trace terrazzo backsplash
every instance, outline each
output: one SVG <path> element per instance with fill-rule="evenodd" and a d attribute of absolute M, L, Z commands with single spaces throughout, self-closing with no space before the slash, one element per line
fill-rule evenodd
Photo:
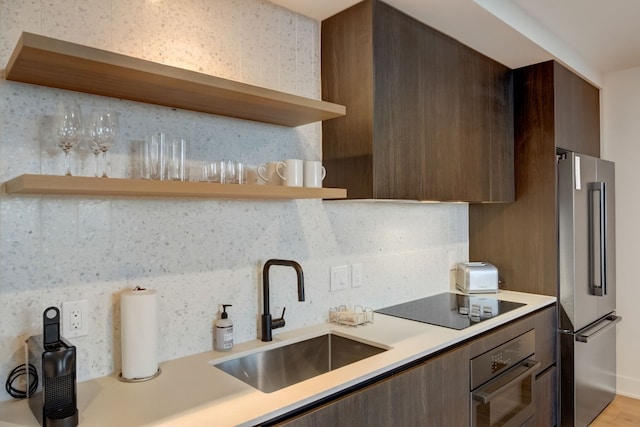
<path fill-rule="evenodd" d="M 294 259 L 302 265 L 305 274 L 306 302 L 297 302 L 294 270 L 278 267 L 271 268 L 271 310 L 275 315 L 287 306 L 287 330 L 327 321 L 330 306 L 359 304 L 377 308 L 450 289 L 450 267 L 468 257 L 468 213 L 467 204 L 417 204 L 306 200 L 282 201 L 245 201 L 100 197 L 14 196 L 0 193 L 0 375 L 4 381 L 10 370 L 23 362 L 23 342 L 28 336 L 40 333 L 44 308 L 82 299 L 89 300 L 89 336 L 71 339 L 78 349 L 79 381 L 120 372 L 119 292 L 137 285 L 157 289 L 160 296 L 160 361 L 164 361 L 212 349 L 212 322 L 219 316 L 221 303 L 230 304 L 236 343 L 258 338 L 263 263 L 270 258 Z M 102 0 L 30 1 L 0 0 L 0 65 L 5 66 L 22 30 L 308 97 L 320 99 L 319 23 L 270 3 L 256 0 Z M 0 80 L 0 183 L 24 173 L 63 174 L 63 156 L 51 139 L 52 116 L 59 101 L 76 100 L 87 117 L 93 108 L 108 107 L 119 112 L 120 136 L 110 151 L 110 177 L 132 178 L 135 143 L 157 131 L 189 139 L 193 160 L 237 159 L 251 165 L 288 158 L 322 159 L 321 124 L 288 128 Z M 329 292 L 330 266 L 363 263 L 363 287 Z M 73 174 L 92 176 L 94 159 L 85 142 L 71 154 Z M 10 399 L 3 390 L 0 400 Z"/>

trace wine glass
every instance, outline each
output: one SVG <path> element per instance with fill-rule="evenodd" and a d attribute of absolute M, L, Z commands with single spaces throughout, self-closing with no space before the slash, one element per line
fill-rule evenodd
<path fill-rule="evenodd" d="M 88 132 L 91 137 L 88 142 L 88 147 L 94 156 L 95 163 L 94 176 L 95 177 L 99 177 L 99 155 L 101 152 L 100 146 L 97 143 L 93 136 L 93 133 L 91 127 L 88 131 Z"/>
<path fill-rule="evenodd" d="M 65 157 L 65 176 L 71 176 L 70 165 L 70 151 L 81 141 L 83 134 L 81 110 L 77 103 L 73 102 L 69 103 L 60 102 L 57 107 L 56 113 L 53 124 L 54 128 L 56 145 L 63 150 Z"/>
<path fill-rule="evenodd" d="M 103 156 L 103 162 L 102 177 L 107 177 L 107 152 L 115 141 L 118 131 L 118 122 L 116 113 L 114 111 L 102 109 L 93 110 L 91 115 L 90 130 L 93 147 L 92 145 L 91 149 L 95 156 L 96 160 L 96 171 L 95 176 L 98 176 L 98 153 L 102 152 Z"/>

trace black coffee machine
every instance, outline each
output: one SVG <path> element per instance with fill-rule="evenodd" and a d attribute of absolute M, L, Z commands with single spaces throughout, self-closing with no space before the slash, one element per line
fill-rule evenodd
<path fill-rule="evenodd" d="M 78 425 L 78 415 L 76 393 L 76 348 L 60 335 L 60 311 L 55 307 L 48 307 L 43 314 L 43 334 L 29 337 L 26 342 L 26 349 L 27 363 L 35 368 L 39 380 L 36 392 L 28 395 L 29 405 L 33 413 L 43 427 L 74 427 Z M 31 384 L 32 379 L 28 377 L 27 384 Z"/>

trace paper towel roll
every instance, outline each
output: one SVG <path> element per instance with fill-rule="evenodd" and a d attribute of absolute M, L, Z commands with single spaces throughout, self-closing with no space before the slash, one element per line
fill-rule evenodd
<path fill-rule="evenodd" d="M 126 380 L 138 380 L 152 377 L 158 372 L 158 325 L 157 294 L 156 290 L 138 288 L 123 291 L 121 295 L 121 339 L 122 361 L 122 378 Z"/>

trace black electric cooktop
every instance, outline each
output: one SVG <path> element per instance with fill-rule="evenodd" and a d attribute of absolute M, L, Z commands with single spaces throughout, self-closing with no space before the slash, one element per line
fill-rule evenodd
<path fill-rule="evenodd" d="M 446 292 L 428 297 L 376 310 L 374 312 L 430 324 L 460 330 L 518 308 L 525 304 L 472 295 L 464 295 Z"/>

